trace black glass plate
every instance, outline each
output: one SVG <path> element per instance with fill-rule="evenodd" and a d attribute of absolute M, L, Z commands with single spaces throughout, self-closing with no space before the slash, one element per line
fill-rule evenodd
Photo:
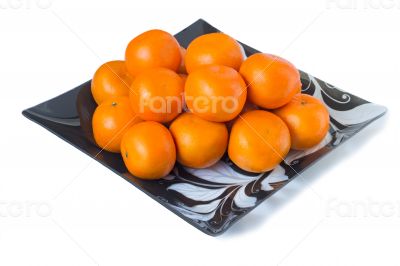
<path fill-rule="evenodd" d="M 330 130 L 325 139 L 318 145 L 310 150 L 291 152 L 283 163 L 270 172 L 257 175 L 247 173 L 242 171 L 233 165 L 226 156 L 216 165 L 206 169 L 189 169 L 177 164 L 168 177 L 158 181 L 144 181 L 137 178 L 128 173 L 120 155 L 102 151 L 94 144 L 91 126 L 91 118 L 96 105 L 91 95 L 89 81 L 55 98 L 23 111 L 23 115 L 42 126 L 107 167 L 192 225 L 205 233 L 215 236 L 224 232 L 233 224 L 319 159 L 333 150 L 374 120 L 382 116 L 386 112 L 386 108 L 369 102 L 337 88 L 306 73 L 301 72 L 302 92 L 312 95 L 322 100 L 326 105 L 330 113 Z M 184 48 L 195 38 L 206 33 L 218 32 L 218 30 L 203 20 L 199 20 L 174 36 Z M 258 51 L 242 43 L 245 52 L 248 56 Z"/>

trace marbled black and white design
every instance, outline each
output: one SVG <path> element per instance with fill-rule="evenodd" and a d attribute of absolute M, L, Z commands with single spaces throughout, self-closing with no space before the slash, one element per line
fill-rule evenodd
<path fill-rule="evenodd" d="M 215 165 L 206 169 L 190 169 L 177 164 L 168 177 L 157 181 L 144 181 L 134 177 L 126 169 L 120 155 L 102 151 L 94 144 L 91 126 L 91 119 L 96 105 L 90 93 L 90 81 L 55 98 L 23 111 L 26 117 L 39 124 L 110 169 L 122 177 L 170 210 L 197 228 L 210 235 L 217 235 L 222 233 L 236 221 L 296 177 L 305 169 L 355 134 L 364 127 L 387 112 L 385 107 L 371 103 L 349 93 L 343 91 L 306 73 L 301 72 L 302 92 L 312 95 L 322 100 L 328 108 L 330 115 L 330 131 L 320 144 L 306 151 L 291 151 L 282 163 L 272 171 L 260 174 L 252 174 L 239 169 L 226 156 Z M 184 48 L 198 36 L 218 30 L 202 20 L 199 20 L 175 36 Z M 244 52 L 248 56 L 258 51 L 242 43 Z M 137 215 L 146 215 L 144 212 Z"/>

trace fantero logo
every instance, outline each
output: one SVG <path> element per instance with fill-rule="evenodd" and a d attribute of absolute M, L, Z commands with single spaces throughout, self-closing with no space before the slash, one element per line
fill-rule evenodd
<path fill-rule="evenodd" d="M 326 216 L 329 217 L 355 218 L 359 218 L 370 217 L 379 218 L 400 217 L 400 201 L 382 201 L 376 200 L 369 198 L 361 200 L 342 200 L 334 198 L 327 201 L 326 210 Z"/>
<path fill-rule="evenodd" d="M 142 98 L 139 104 L 139 112 L 141 113 L 148 110 L 154 113 L 171 113 L 175 110 L 179 110 L 186 109 L 184 105 L 184 101 L 191 102 L 192 107 L 194 112 L 199 113 L 212 113 L 214 114 L 222 111 L 226 113 L 232 113 L 236 111 L 239 104 L 238 99 L 232 96 L 202 96 L 192 97 L 188 96 L 184 99 L 183 95 L 180 97 L 170 96 L 162 97 L 158 96 L 154 96 L 149 98 Z"/>
<path fill-rule="evenodd" d="M 52 6 L 53 0 L 0 0 L 0 9 L 21 10 L 42 9 L 47 9 L 51 7 Z"/>
<path fill-rule="evenodd" d="M 36 201 L 0 201 L 0 217 L 7 218 L 21 218 L 42 217 L 42 218 L 51 216 L 52 211 L 52 207 L 48 202 Z"/>
<path fill-rule="evenodd" d="M 326 0 L 326 8 L 329 9 L 336 9 L 357 10 L 381 10 L 400 9 L 400 0 Z"/>

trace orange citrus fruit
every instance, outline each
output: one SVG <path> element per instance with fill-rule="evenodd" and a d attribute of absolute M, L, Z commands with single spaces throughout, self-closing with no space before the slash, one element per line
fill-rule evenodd
<path fill-rule="evenodd" d="M 245 103 L 247 92 L 245 82 L 237 71 L 230 67 L 217 65 L 211 65 L 202 67 L 191 73 L 189 75 L 185 84 L 185 100 L 187 105 L 191 112 L 207 120 L 217 122 L 224 122 L 234 119 L 241 111 Z"/>
<path fill-rule="evenodd" d="M 284 158 L 287 154 L 290 148 L 290 134 L 287 126 L 279 117 L 267 111 L 260 110 L 256 110 L 245 113 L 239 116 L 232 127 L 228 147 L 228 154 L 230 158 L 237 166 L 246 171 L 250 172 L 259 173 L 269 171 L 276 167 Z"/>
<path fill-rule="evenodd" d="M 189 45 L 185 57 L 185 63 L 187 72 L 190 73 L 201 66 L 208 65 L 223 65 L 231 67 L 238 70 L 244 59 L 244 54 L 241 45 L 234 39 L 223 33 L 209 33 L 196 38 Z"/>
<path fill-rule="evenodd" d="M 132 107 L 139 117 L 145 120 L 150 120 L 164 123 L 172 120 L 182 111 L 183 105 L 184 80 L 177 74 L 171 70 L 164 68 L 155 68 L 151 69 L 148 69 L 137 76 L 132 84 L 130 94 L 130 99 Z"/>
<path fill-rule="evenodd" d="M 177 152 L 177 161 L 185 166 L 193 168 L 206 168 L 218 162 L 224 154 L 226 150 L 228 142 L 228 132 L 225 124 L 216 122 L 207 121 L 191 113 L 184 113 L 174 120 L 170 126 L 170 130 L 175 141 Z"/>
<path fill-rule="evenodd" d="M 162 67 L 177 71 L 181 63 L 181 55 L 180 46 L 174 36 L 164 31 L 155 29 L 156 30 L 150 30 L 143 33 L 134 38 L 127 46 L 125 54 L 126 65 L 129 72 L 134 77 L 144 70 L 156 67 Z"/>
<path fill-rule="evenodd" d="M 129 88 L 132 82 L 132 77 L 128 74 L 125 63 L 124 61 L 117 60 L 108 62 L 100 66 L 95 73 L 92 80 L 91 85 L 91 90 L 93 97 L 97 104 L 101 104 L 105 100 L 115 97 L 122 96 L 128 96 L 129 92 Z"/>
<path fill-rule="evenodd" d="M 248 99 L 255 104 L 266 109 L 272 109 L 280 107 L 288 103 L 295 94 L 301 92 L 301 84 L 299 71 L 288 61 L 279 57 L 272 55 L 260 53 L 255 53 L 244 61 L 240 68 L 240 72 L 247 84 L 248 88 Z"/>
<path fill-rule="evenodd" d="M 124 162 L 129 172 L 135 176 L 144 179 L 159 179 L 169 174 L 173 168 L 176 160 L 176 151 L 173 139 L 168 129 L 161 124 L 153 121 L 144 121 L 136 124 L 129 129 L 122 138 L 121 145 L 121 153 Z"/>
<path fill-rule="evenodd" d="M 135 114 L 130 105 L 128 97 L 118 97 L 103 101 L 95 110 L 92 119 L 93 136 L 98 146 L 105 150 L 116 153 L 120 152 L 120 145 L 122 137 L 127 130 L 133 125 L 141 121 L 141 119 Z"/>
<path fill-rule="evenodd" d="M 290 131 L 291 137 L 292 149 L 302 150 L 310 148 L 321 142 L 326 135 L 329 129 L 329 114 L 327 109 L 323 103 L 316 98 L 312 96 L 304 94 L 296 94 L 293 98 L 287 105 L 273 111 L 277 115 L 286 123 Z"/>

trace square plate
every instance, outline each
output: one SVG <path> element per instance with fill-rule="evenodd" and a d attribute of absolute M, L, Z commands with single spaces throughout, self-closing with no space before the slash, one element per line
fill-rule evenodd
<path fill-rule="evenodd" d="M 330 113 L 330 130 L 326 137 L 320 144 L 313 148 L 305 151 L 291 151 L 284 162 L 272 171 L 261 174 L 251 174 L 238 169 L 226 156 L 214 166 L 206 169 L 189 169 L 177 164 L 173 171 L 166 178 L 156 181 L 144 181 L 133 176 L 126 169 L 120 155 L 102 151 L 94 144 L 91 125 L 91 118 L 96 105 L 91 95 L 89 81 L 55 98 L 23 111 L 23 115 L 40 125 L 110 169 L 189 223 L 205 233 L 214 236 L 224 232 L 237 221 L 293 179 L 319 159 L 328 153 L 386 112 L 386 108 L 369 102 L 337 88 L 306 73 L 301 71 L 302 92 L 315 96 L 324 102 Z M 220 31 L 203 20 L 199 20 L 174 36 L 184 48 L 195 38 L 201 35 Z M 248 56 L 258 51 L 242 43 L 246 56 Z"/>

